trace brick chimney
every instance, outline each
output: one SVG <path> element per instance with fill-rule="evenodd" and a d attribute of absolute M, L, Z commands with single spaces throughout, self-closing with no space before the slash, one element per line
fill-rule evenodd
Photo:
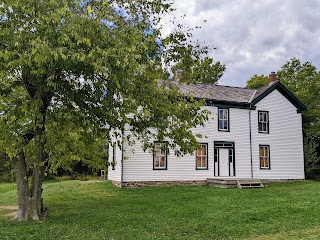
<path fill-rule="evenodd" d="M 181 78 L 183 71 L 184 70 L 178 69 L 177 68 L 175 75 L 175 80 L 179 80 L 179 78 Z"/>
<path fill-rule="evenodd" d="M 275 82 L 276 80 L 277 82 L 277 76 L 275 72 L 271 72 L 271 74 L 269 74 L 269 86 Z"/>

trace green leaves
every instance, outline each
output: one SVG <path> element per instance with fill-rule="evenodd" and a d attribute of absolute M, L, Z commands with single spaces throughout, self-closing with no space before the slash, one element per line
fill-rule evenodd
<path fill-rule="evenodd" d="M 163 63 L 171 64 L 181 62 L 186 73 L 190 72 L 192 81 L 217 82 L 226 68 L 218 62 L 214 63 L 212 59 L 203 57 L 208 50 L 197 43 L 193 45 L 188 41 L 191 35 L 190 30 L 184 31 L 180 24 L 178 30 L 165 39 L 161 36 L 159 21 L 163 15 L 171 11 L 170 4 L 163 0 L 151 1 L 73 1 L 69 0 L 57 1 L 16 1 L 10 0 L 3 3 L 0 14 L 7 17 L 1 19 L 2 28 L 0 32 L 1 45 L 0 50 L 0 88 L 2 96 L 0 100 L 0 126 L 4 133 L 1 137 L 1 147 L 14 154 L 22 150 L 31 166 L 40 148 L 37 144 L 45 144 L 45 154 L 53 169 L 62 166 L 66 168 L 74 161 L 83 161 L 96 168 L 105 167 L 106 149 L 111 137 L 120 137 L 123 131 L 130 129 L 131 133 L 143 141 L 147 147 L 151 138 L 171 138 L 171 147 L 178 146 L 181 154 L 193 151 L 197 141 L 190 128 L 201 124 L 207 119 L 207 112 L 201 110 L 203 102 L 185 98 L 178 93 L 178 88 L 165 81 L 162 87 L 157 81 L 166 74 Z M 109 133 L 110 129 L 115 130 L 113 136 Z"/>
<path fill-rule="evenodd" d="M 313 64 L 309 62 L 301 63 L 299 59 L 293 58 L 282 66 L 281 70 L 277 72 L 279 80 L 283 83 L 308 107 L 307 111 L 303 113 L 303 124 L 304 130 L 307 135 L 314 136 L 318 138 L 320 137 L 320 94 L 319 96 L 320 88 L 320 73 Z"/>
<path fill-rule="evenodd" d="M 255 89 L 265 86 L 267 86 L 269 81 L 268 76 L 262 75 L 264 74 L 260 75 L 259 75 L 256 74 L 252 76 L 246 83 L 247 83 L 246 88 L 251 89 Z"/>

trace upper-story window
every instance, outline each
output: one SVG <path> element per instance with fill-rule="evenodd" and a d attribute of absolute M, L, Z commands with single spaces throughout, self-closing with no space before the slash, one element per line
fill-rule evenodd
<path fill-rule="evenodd" d="M 221 131 L 229 131 L 229 109 L 218 109 L 218 130 Z"/>
<path fill-rule="evenodd" d="M 155 142 L 154 145 L 153 165 L 153 169 L 156 170 L 166 170 L 167 168 L 167 143 L 165 142 Z"/>
<path fill-rule="evenodd" d="M 258 111 L 258 127 L 259 133 L 269 133 L 269 112 L 267 111 Z"/>

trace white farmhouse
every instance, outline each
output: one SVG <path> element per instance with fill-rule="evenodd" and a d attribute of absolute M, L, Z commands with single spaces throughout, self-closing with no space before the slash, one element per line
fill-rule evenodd
<path fill-rule="evenodd" d="M 263 180 L 304 179 L 304 163 L 302 125 L 301 113 L 307 107 L 301 102 L 283 85 L 277 79 L 273 71 L 269 77 L 270 85 L 255 90 L 243 88 L 205 84 L 190 85 L 180 84 L 180 91 L 186 95 L 191 94 L 196 97 L 207 99 L 205 108 L 211 111 L 208 122 L 204 126 L 193 129 L 194 134 L 202 134 L 203 138 L 199 140 L 200 146 L 194 155 L 186 155 L 182 157 L 175 156 L 173 148 L 163 152 L 164 142 L 154 142 L 154 153 L 148 151 L 144 152 L 139 142 L 132 146 L 125 142 L 122 143 L 122 149 L 110 146 L 109 151 L 109 161 L 115 163 L 114 167 L 109 167 L 108 178 L 115 184 L 122 187 L 145 185 L 176 184 L 192 184 L 205 185 L 208 179 L 259 179 Z"/>

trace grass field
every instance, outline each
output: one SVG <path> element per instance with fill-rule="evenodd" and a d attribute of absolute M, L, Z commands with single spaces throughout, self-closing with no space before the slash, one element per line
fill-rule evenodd
<path fill-rule="evenodd" d="M 20 223 L 5 215 L 13 211 L 8 206 L 16 206 L 16 192 L 14 184 L 0 184 L 0 239 L 251 239 L 267 240 L 282 239 L 320 239 L 320 182 L 296 182 L 274 183 L 263 189 L 225 189 L 206 187 L 185 187 L 179 186 L 140 188 L 136 189 L 119 189 L 107 182 L 84 184 L 79 181 L 53 181 L 44 183 L 44 200 L 49 209 L 49 217 L 46 221 L 36 223 L 32 222 Z"/>

